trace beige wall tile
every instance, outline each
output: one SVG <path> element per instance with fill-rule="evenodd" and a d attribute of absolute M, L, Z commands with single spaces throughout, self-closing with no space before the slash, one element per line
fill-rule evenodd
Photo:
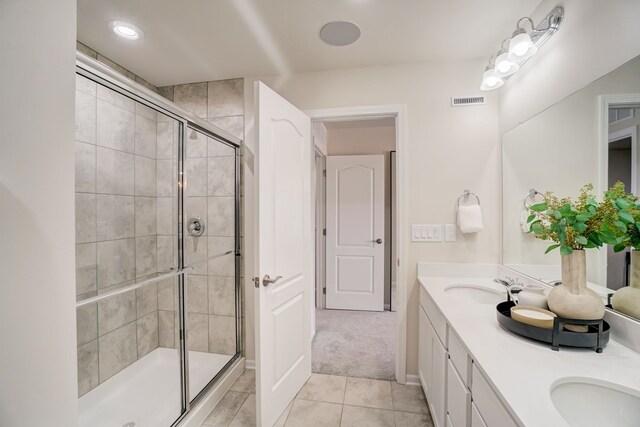
<path fill-rule="evenodd" d="M 78 192 L 95 193 L 96 189 L 96 146 L 94 145 L 75 141 L 75 191 Z"/>
<path fill-rule="evenodd" d="M 212 314 L 227 316 L 235 316 L 235 277 L 209 276 L 208 281 L 209 292 L 208 293 L 208 303 L 209 313 Z"/>
<path fill-rule="evenodd" d="M 155 112 L 147 107 L 143 106 L 140 104 L 136 104 L 135 126 L 134 147 L 135 154 L 156 159 L 156 148 L 157 131 L 155 118 L 151 119 L 140 114 L 151 115 L 155 116 Z"/>
<path fill-rule="evenodd" d="M 76 193 L 75 200 L 75 225 L 76 243 L 95 242 L 96 238 L 96 196 L 92 194 Z"/>
<path fill-rule="evenodd" d="M 130 196 L 122 196 L 97 194 L 97 240 L 101 241 L 119 239 L 134 237 L 134 224 L 135 220 L 134 209 L 134 197 Z"/>
<path fill-rule="evenodd" d="M 217 140 L 213 138 L 207 138 L 207 148 L 208 152 L 207 153 L 208 157 L 224 157 L 235 156 L 235 149 L 232 147 Z"/>
<path fill-rule="evenodd" d="M 137 357 L 141 358 L 158 347 L 159 339 L 159 334 L 158 315 L 157 311 L 155 311 L 137 320 Z"/>
<path fill-rule="evenodd" d="M 219 354 L 232 355 L 236 353 L 236 340 L 235 317 L 220 316 L 214 315 L 209 315 L 209 352 Z"/>
<path fill-rule="evenodd" d="M 96 243 L 76 244 L 76 254 L 75 258 L 76 262 L 76 295 L 80 295 L 97 290 L 97 278 Z"/>
<path fill-rule="evenodd" d="M 96 142 L 96 113 L 97 103 L 96 97 L 80 90 L 76 90 L 75 117 L 75 140 L 95 144 Z"/>
<path fill-rule="evenodd" d="M 203 83 L 197 83 L 174 86 L 173 96 L 173 100 L 176 104 L 199 117 L 206 119 L 207 115 L 207 82 Z"/>
<path fill-rule="evenodd" d="M 157 201 L 157 233 L 160 235 L 170 235 L 174 234 L 177 228 L 177 225 L 174 220 L 174 199 L 170 197 L 160 197 L 156 199 Z"/>
<path fill-rule="evenodd" d="M 175 169 L 175 160 L 157 160 L 157 197 L 172 197 L 177 190 L 177 173 Z"/>
<path fill-rule="evenodd" d="M 208 197 L 208 226 L 207 230 L 209 236 L 227 237 L 231 237 L 235 236 L 235 197 Z"/>
<path fill-rule="evenodd" d="M 165 86 L 163 87 L 159 87 L 158 90 L 158 94 L 171 101 L 173 101 L 174 86 Z"/>
<path fill-rule="evenodd" d="M 190 351 L 196 351 L 207 352 L 208 348 L 209 324 L 207 315 L 198 313 L 188 313 L 187 320 L 187 327 L 188 347 Z"/>
<path fill-rule="evenodd" d="M 157 240 L 156 236 L 149 236 L 143 237 L 136 238 L 135 247 L 136 245 L 136 278 L 140 278 L 157 272 Z"/>
<path fill-rule="evenodd" d="M 98 329 L 97 325 L 98 321 L 97 316 L 97 304 L 94 303 L 83 306 L 76 309 L 77 337 L 78 345 L 82 345 L 94 340 L 98 337 Z"/>
<path fill-rule="evenodd" d="M 174 251 L 176 243 L 176 239 L 172 236 L 157 236 L 157 254 L 158 260 L 157 269 L 159 273 L 165 273 L 169 272 L 171 268 L 177 267 L 176 262 L 174 259 Z"/>
<path fill-rule="evenodd" d="M 169 278 L 162 281 L 158 283 L 158 309 L 166 311 L 172 311 L 177 309 L 177 303 L 175 299 L 175 294 L 177 287 L 177 279 L 173 278 Z"/>
<path fill-rule="evenodd" d="M 78 367 L 78 395 L 79 397 L 85 394 L 99 384 L 98 355 L 98 340 L 94 340 L 86 344 L 79 346 L 77 351 Z"/>
<path fill-rule="evenodd" d="M 219 128 L 240 139 L 244 141 L 244 116 L 240 115 L 238 116 L 216 117 L 209 117 L 208 122 Z"/>
<path fill-rule="evenodd" d="M 136 320 L 136 295 L 135 291 L 130 291 L 123 294 L 116 295 L 102 300 L 98 302 L 98 335 L 102 336 L 115 330 L 127 324 Z"/>
<path fill-rule="evenodd" d="M 192 313 L 208 314 L 208 293 L 207 276 L 205 276 L 190 274 L 187 279 L 187 312 Z"/>
<path fill-rule="evenodd" d="M 186 196 L 207 196 L 207 158 L 192 158 L 186 160 L 185 177 L 186 180 L 185 191 Z"/>
<path fill-rule="evenodd" d="M 186 154 L 187 158 L 207 157 L 207 137 L 203 134 L 199 132 L 192 129 L 187 130 L 187 138 L 185 142 L 186 150 Z"/>
<path fill-rule="evenodd" d="M 155 197 L 142 197 L 136 196 L 134 201 L 135 207 L 135 236 L 138 237 L 156 235 L 157 231 L 157 201 Z"/>
<path fill-rule="evenodd" d="M 135 196 L 157 196 L 157 179 L 156 160 L 140 156 L 135 156 Z"/>
<path fill-rule="evenodd" d="M 236 116 L 244 114 L 244 79 L 234 79 L 208 82 L 208 117 L 213 117 Z"/>
<path fill-rule="evenodd" d="M 121 240 L 99 242 L 97 245 L 97 261 L 98 269 L 97 282 L 98 288 L 104 288 L 124 282 L 135 278 L 135 262 L 134 239 L 125 239 Z"/>
<path fill-rule="evenodd" d="M 169 121 L 157 122 L 157 159 L 172 159 L 176 158 L 177 150 L 176 145 L 177 132 L 175 120 L 169 118 Z"/>
<path fill-rule="evenodd" d="M 151 284 L 136 290 L 136 310 L 137 318 L 140 318 L 158 310 L 158 284 Z"/>
<path fill-rule="evenodd" d="M 103 100 L 98 99 L 97 104 L 97 144 L 101 146 L 131 153 L 134 153 L 135 124 L 134 115 L 132 112 Z M 100 93 L 100 85 L 97 92 Z"/>
<path fill-rule="evenodd" d="M 134 155 L 127 153 L 106 148 L 101 147 L 97 147 L 97 181 L 96 188 L 98 193 L 106 194 L 129 195 L 134 195 Z"/>
<path fill-rule="evenodd" d="M 175 325 L 175 311 L 158 310 L 159 336 L 159 347 L 170 348 L 176 348 Z"/>
<path fill-rule="evenodd" d="M 101 383 L 119 372 L 137 360 L 136 322 L 132 322 L 99 338 L 99 375 Z"/>
<path fill-rule="evenodd" d="M 235 157 L 210 157 L 208 160 L 208 191 L 207 195 L 212 196 L 234 196 L 235 192 Z"/>
<path fill-rule="evenodd" d="M 204 236 L 197 237 L 189 236 L 185 236 L 184 243 L 184 254 L 185 264 L 193 267 L 192 274 L 203 275 L 207 275 L 208 243 L 208 238 Z"/>

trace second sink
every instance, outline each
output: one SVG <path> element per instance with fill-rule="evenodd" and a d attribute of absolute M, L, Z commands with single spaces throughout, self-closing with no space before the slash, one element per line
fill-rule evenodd
<path fill-rule="evenodd" d="M 482 304 L 497 304 L 506 300 L 506 293 L 484 286 L 464 284 L 446 286 L 445 291 L 448 294 L 461 297 L 474 302 Z"/>

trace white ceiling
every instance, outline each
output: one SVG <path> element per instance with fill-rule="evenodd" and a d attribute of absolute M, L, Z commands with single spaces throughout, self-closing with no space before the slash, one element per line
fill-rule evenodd
<path fill-rule="evenodd" d="M 487 58 L 498 49 L 500 42 L 511 34 L 519 17 L 529 15 L 542 0 L 181 0 L 78 0 L 78 40 L 158 86 L 248 76 L 283 74 L 311 71 L 439 60 Z M 357 23 L 363 32 L 361 38 L 351 46 L 335 47 L 324 44 L 318 37 L 319 29 L 330 20 L 347 20 Z M 139 26 L 146 36 L 137 42 L 119 39 L 106 24 L 112 20 L 125 20 Z"/>

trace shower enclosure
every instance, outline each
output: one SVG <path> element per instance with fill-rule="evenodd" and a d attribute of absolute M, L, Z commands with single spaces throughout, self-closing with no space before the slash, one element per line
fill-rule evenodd
<path fill-rule="evenodd" d="M 179 423 L 192 406 L 241 355 L 240 235 L 239 230 L 239 140 L 188 114 L 170 102 L 116 75 L 105 67 L 79 55 L 76 80 L 76 264 L 79 412 L 79 426 L 168 426 Z"/>

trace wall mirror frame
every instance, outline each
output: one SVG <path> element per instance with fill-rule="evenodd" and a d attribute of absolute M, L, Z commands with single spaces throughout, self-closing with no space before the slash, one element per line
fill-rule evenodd
<path fill-rule="evenodd" d="M 560 255 L 557 249 L 545 256 L 544 251 L 553 242 L 541 241 L 526 232 L 526 206 L 542 200 L 534 198 L 527 200 L 532 189 L 543 194 L 550 191 L 560 197 L 576 197 L 582 185 L 593 183 L 593 193 L 599 198 L 612 186 L 621 171 L 610 167 L 611 142 L 621 141 L 615 146 L 628 151 L 631 162 L 627 175 L 632 179 L 624 180 L 627 191 L 640 195 L 640 166 L 640 150 L 636 149 L 640 134 L 640 55 L 502 134 L 503 218 L 502 264 L 512 270 L 548 284 L 560 280 Z M 612 249 L 587 250 L 588 286 L 602 296 L 605 304 L 616 290 L 629 284 L 628 258 L 623 253 L 615 260 Z M 626 272 L 616 270 L 627 267 Z M 639 322 L 637 318 L 626 316 Z"/>

